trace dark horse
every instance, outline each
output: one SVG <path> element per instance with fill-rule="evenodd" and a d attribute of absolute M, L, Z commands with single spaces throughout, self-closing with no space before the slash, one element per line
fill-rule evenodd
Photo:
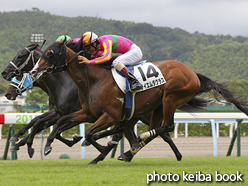
<path fill-rule="evenodd" d="M 78 63 L 77 53 L 65 46 L 63 42 L 55 42 L 48 47 L 42 54 L 42 56 L 31 72 L 32 76 L 37 79 L 48 73 L 54 72 L 58 69 L 65 69 L 78 87 L 79 91 L 79 99 L 83 109 L 71 115 L 71 117 L 63 121 L 63 125 L 66 125 L 72 121 L 76 123 L 87 122 L 94 123 L 86 132 L 86 140 L 90 142 L 93 146 L 101 152 L 104 151 L 104 147 L 97 143 L 93 137 L 94 134 L 111 126 L 119 124 L 124 115 L 124 107 L 122 103 L 119 99 L 125 97 L 115 82 L 110 71 L 105 69 L 98 65 L 86 65 Z M 129 161 L 129 157 L 134 155 L 149 142 L 157 136 L 166 132 L 170 132 L 174 130 L 174 113 L 178 107 L 189 102 L 198 94 L 203 92 L 207 92 L 213 89 L 217 91 L 228 101 L 233 103 L 243 112 L 248 115 L 248 111 L 245 104 L 235 99 L 231 93 L 219 84 L 200 74 L 198 74 L 181 62 L 173 60 L 159 61 L 153 62 L 161 71 L 167 83 L 156 87 L 136 94 L 135 101 L 135 110 L 133 116 L 134 118 L 152 112 L 149 131 L 141 134 L 136 142 L 132 143 L 132 148 L 127 152 L 118 158 L 122 160 Z"/>
<path fill-rule="evenodd" d="M 48 93 L 50 102 L 51 109 L 54 105 L 55 109 L 48 112 L 34 119 L 27 125 L 16 133 L 11 139 L 11 141 L 18 141 L 18 137 L 24 134 L 28 129 L 34 125 L 34 130 L 32 130 L 31 134 L 26 137 L 10 149 L 12 150 L 19 150 L 19 147 L 25 145 L 28 141 L 28 151 L 31 158 L 33 155 L 34 151 L 31 147 L 33 138 L 36 133 L 50 126 L 60 119 L 59 118 L 63 119 L 63 116 L 66 116 L 66 111 L 72 112 L 76 110 L 80 110 L 81 106 L 78 100 L 78 91 L 76 86 L 67 73 L 62 72 L 55 75 L 50 75 L 41 81 L 35 81 L 34 84 L 42 89 Z M 20 75 L 22 71 L 29 71 L 38 60 L 41 54 L 41 52 L 38 45 L 33 44 L 26 47 L 17 54 L 10 65 L 2 72 L 3 77 L 4 77 L 8 80 L 17 74 Z M 149 125 L 150 114 L 140 117 L 134 118 L 129 121 L 130 131 L 127 135 L 132 135 L 128 138 L 130 139 L 134 138 L 133 126 L 140 120 L 145 124 Z M 181 160 L 181 155 L 170 137 L 169 133 L 165 133 L 160 136 L 169 144 L 176 156 L 178 160 Z M 10 86 L 6 94 L 7 99 L 15 100 L 16 96 L 22 92 L 15 87 Z M 73 145 L 81 139 L 80 137 L 74 137 L 73 141 L 66 140 L 59 135 L 56 135 L 56 139 L 57 138 L 69 146 Z M 101 160 L 108 154 L 105 151 L 105 155 L 102 154 L 96 159 L 91 163 L 96 163 Z M 114 136 L 112 141 L 119 141 L 122 137 L 122 133 Z M 108 134 L 103 134 L 94 135 L 94 139 L 98 139 Z M 76 50 L 81 47 L 71 45 L 68 45 Z M 108 150 L 109 152 L 115 145 L 110 144 Z M 63 113 L 60 112 L 58 108 L 63 108 Z M 32 54 L 32 58 L 29 57 L 30 53 Z M 18 70 L 18 73 L 16 69 L 20 69 L 20 73 Z M 63 82 L 63 85 L 62 85 L 58 82 Z M 22 68 L 17 67 L 22 65 Z M 22 63 L 25 62 L 25 65 Z"/>
<path fill-rule="evenodd" d="M 48 76 L 44 79 L 40 81 L 35 81 L 34 84 L 39 87 L 46 92 L 49 96 L 49 103 L 50 111 L 39 116 L 35 118 L 27 125 L 18 131 L 9 141 L 18 141 L 18 137 L 22 135 L 30 128 L 34 125 L 32 132 L 26 137 L 12 147 L 11 150 L 19 150 L 19 147 L 25 145 L 27 142 L 29 156 L 32 157 L 34 152 L 34 148 L 31 148 L 35 134 L 52 125 L 56 123 L 57 120 L 63 116 L 81 109 L 81 106 L 77 98 L 78 97 L 78 93 L 76 85 L 72 82 L 67 74 L 59 73 L 52 76 Z M 38 60 L 41 54 L 40 46 L 36 44 L 31 44 L 24 49 L 19 52 L 18 53 L 10 64 L 2 73 L 3 77 L 7 80 L 11 78 L 16 75 L 21 76 L 23 71 L 28 71 L 32 69 L 35 64 Z M 6 94 L 6 98 L 14 100 L 17 95 L 16 87 L 10 86 Z M 62 136 L 57 136 L 58 139 L 70 146 L 71 146 L 78 142 L 82 137 L 75 136 L 72 141 L 67 140 L 61 137 Z M 57 80 L 63 78 L 63 84 L 61 82 Z M 64 85 L 68 85 L 65 88 Z M 56 84 L 57 86 L 52 85 Z M 32 57 L 28 56 L 32 55 Z"/>

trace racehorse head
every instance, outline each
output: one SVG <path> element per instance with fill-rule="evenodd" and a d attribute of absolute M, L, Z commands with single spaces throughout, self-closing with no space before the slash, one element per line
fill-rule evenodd
<path fill-rule="evenodd" d="M 39 60 L 34 67 L 30 72 L 32 76 L 32 78 L 37 80 L 38 79 L 45 76 L 50 73 L 64 71 L 67 67 L 68 63 L 74 58 L 77 57 L 77 54 L 73 55 L 75 56 L 70 56 L 70 53 L 69 53 L 63 40 L 59 41 L 61 42 L 55 42 L 53 43 L 45 49 L 41 56 Z M 65 62 L 67 56 L 68 59 L 71 58 L 70 61 Z M 73 50 L 68 49 L 71 51 Z M 82 51 L 78 52 L 81 53 Z"/>
<path fill-rule="evenodd" d="M 15 75 L 19 81 L 22 77 L 23 72 L 25 72 L 31 70 L 34 65 L 39 58 L 41 53 L 40 49 L 40 45 L 36 44 L 32 44 L 19 51 L 17 54 L 14 58 L 1 74 L 5 80 L 10 81 Z"/>
<path fill-rule="evenodd" d="M 30 74 L 29 73 L 25 73 L 24 72 L 23 77 L 20 81 L 15 77 L 13 78 L 7 91 L 5 95 L 5 97 L 9 100 L 15 100 L 18 95 L 22 95 L 23 92 L 30 89 L 34 88 L 33 83 L 36 81 L 32 79 Z"/>

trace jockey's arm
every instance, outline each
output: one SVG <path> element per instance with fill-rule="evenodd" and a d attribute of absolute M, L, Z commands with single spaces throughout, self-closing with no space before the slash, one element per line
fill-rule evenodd
<path fill-rule="evenodd" d="M 104 49 L 103 54 L 102 56 L 91 60 L 91 63 L 94 64 L 98 64 L 103 63 L 109 61 L 112 55 L 112 44 L 113 44 L 111 40 L 106 40 L 108 41 L 104 41 L 102 45 Z"/>

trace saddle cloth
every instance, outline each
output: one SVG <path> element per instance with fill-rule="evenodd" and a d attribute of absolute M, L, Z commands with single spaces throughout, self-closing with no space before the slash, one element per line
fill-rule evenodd
<path fill-rule="evenodd" d="M 142 90 L 136 91 L 139 92 L 144 91 L 161 85 L 166 83 L 166 81 L 163 76 L 159 68 L 149 62 L 143 61 L 133 66 L 127 66 L 127 67 L 134 75 L 137 79 L 143 86 Z M 115 81 L 121 90 L 125 95 L 125 114 L 124 118 L 129 120 L 130 119 L 131 119 L 134 112 L 135 107 L 134 103 L 135 97 L 136 92 L 132 92 L 128 90 L 130 90 L 130 82 L 118 71 L 114 68 L 112 68 L 111 71 Z"/>

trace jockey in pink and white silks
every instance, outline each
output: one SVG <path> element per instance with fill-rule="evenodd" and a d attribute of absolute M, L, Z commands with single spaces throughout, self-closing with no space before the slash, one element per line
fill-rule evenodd
<path fill-rule="evenodd" d="M 125 65 L 132 65 L 136 63 L 141 60 L 143 55 L 141 49 L 135 44 L 130 40 L 124 37 L 116 35 L 104 35 L 99 37 L 95 33 L 91 32 L 87 32 L 83 34 L 83 44 L 86 49 L 93 54 L 96 58 L 89 60 L 82 56 L 78 56 L 78 59 L 81 60 L 80 63 L 92 64 L 93 65 L 103 63 L 108 61 L 112 58 L 112 53 L 118 53 L 122 54 L 115 59 L 112 64 L 114 67 L 116 69 L 124 75 L 130 82 L 130 87 L 131 91 L 136 91 L 142 89 L 143 87 L 135 77 L 129 70 Z"/>

